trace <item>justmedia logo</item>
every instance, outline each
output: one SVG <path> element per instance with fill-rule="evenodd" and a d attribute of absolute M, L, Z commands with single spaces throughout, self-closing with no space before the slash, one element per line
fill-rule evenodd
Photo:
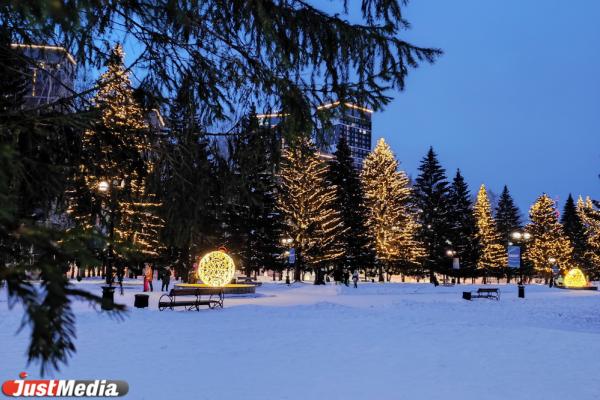
<path fill-rule="evenodd" d="M 120 380 L 26 380 L 28 374 L 24 372 L 20 372 L 18 380 L 7 380 L 2 385 L 2 391 L 4 395 L 11 397 L 120 397 L 124 396 L 128 393 L 129 387 L 127 382 Z"/>

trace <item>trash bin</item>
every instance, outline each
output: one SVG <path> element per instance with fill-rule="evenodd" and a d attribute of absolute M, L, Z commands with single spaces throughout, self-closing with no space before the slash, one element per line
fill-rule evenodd
<path fill-rule="evenodd" d="M 518 297 L 521 298 L 525 298 L 525 287 L 523 285 L 519 285 L 518 288 Z"/>
<path fill-rule="evenodd" d="M 471 300 L 471 297 L 472 295 L 470 291 L 466 292 L 463 292 L 462 297 L 463 299 L 467 300 Z"/>
<path fill-rule="evenodd" d="M 137 308 L 147 308 L 149 304 L 149 295 L 145 294 L 135 294 L 134 307 Z"/>
<path fill-rule="evenodd" d="M 102 296 L 101 309 L 106 310 L 113 310 L 114 306 L 114 293 L 115 287 L 109 286 L 102 286 Z"/>

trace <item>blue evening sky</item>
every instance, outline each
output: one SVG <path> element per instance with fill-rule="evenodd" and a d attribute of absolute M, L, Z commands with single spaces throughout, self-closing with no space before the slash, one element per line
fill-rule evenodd
<path fill-rule="evenodd" d="M 380 136 L 388 141 L 406 172 L 414 178 L 421 159 L 432 144 L 450 179 L 459 167 L 475 194 L 481 183 L 498 195 L 506 183 L 525 217 L 532 202 L 544 191 L 559 201 L 561 207 L 569 193 L 600 199 L 600 22 L 600 0 L 573 0 L 568 2 L 555 0 L 412 0 L 403 11 L 413 28 L 400 36 L 419 46 L 441 48 L 445 54 L 435 63 L 410 71 L 405 91 L 391 94 L 395 99 L 386 109 L 373 115 L 373 146 Z M 341 12 L 341 0 L 313 0 L 312 4 L 330 12 Z M 350 20 L 358 21 L 358 0 L 349 0 Z M 131 61 L 138 49 L 126 43 L 127 60 Z"/>
<path fill-rule="evenodd" d="M 382 136 L 389 142 L 406 171 L 415 177 L 419 163 L 431 144 L 450 176 L 459 167 L 475 193 L 481 182 L 498 194 L 506 183 L 524 214 L 538 195 L 545 192 L 563 203 L 569 193 L 587 195 L 600 199 L 600 43 L 600 1 L 514 0 L 505 1 L 481 0 L 412 0 L 404 11 L 413 28 L 406 35 L 414 44 L 442 48 L 445 53 L 432 67 L 428 65 L 411 72 L 404 92 L 394 94 L 395 100 L 383 111 L 373 115 L 373 143 Z"/>

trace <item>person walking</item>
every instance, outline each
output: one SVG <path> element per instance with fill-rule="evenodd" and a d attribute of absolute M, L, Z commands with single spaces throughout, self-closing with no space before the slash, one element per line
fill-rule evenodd
<path fill-rule="evenodd" d="M 148 265 L 146 264 L 145 263 L 142 271 L 143 281 L 143 292 L 145 292 L 149 291 L 149 286 L 147 277 L 147 273 Z"/>
<path fill-rule="evenodd" d="M 169 283 L 170 285 L 171 273 L 171 269 L 172 268 L 168 267 L 163 270 L 161 280 L 162 282 L 161 291 L 168 291 Z"/>
<path fill-rule="evenodd" d="M 349 286 L 350 273 L 347 268 L 344 272 L 343 276 L 344 278 L 344 282 L 345 286 Z"/>
<path fill-rule="evenodd" d="M 151 264 L 147 264 L 145 275 L 148 282 L 149 288 L 152 293 L 153 290 L 153 282 L 152 284 L 153 276 L 153 270 Z"/>
<path fill-rule="evenodd" d="M 352 273 L 352 278 L 354 286 L 354 288 L 355 288 L 359 287 L 357 285 L 359 279 L 359 275 L 358 270 L 354 270 L 353 275 Z"/>

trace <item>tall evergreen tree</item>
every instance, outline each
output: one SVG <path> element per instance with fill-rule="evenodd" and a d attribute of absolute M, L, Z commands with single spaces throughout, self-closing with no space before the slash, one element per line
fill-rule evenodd
<path fill-rule="evenodd" d="M 487 196 L 487 192 L 484 185 L 482 184 L 478 193 L 473 212 L 476 224 L 476 235 L 479 246 L 479 254 L 477 262 L 477 268 L 485 273 L 490 272 L 498 273 L 507 265 L 507 255 L 502 244 L 503 240 L 501 238 L 492 215 L 490 203 Z"/>
<path fill-rule="evenodd" d="M 569 194 L 562 213 L 560 221 L 563 227 L 564 232 L 570 240 L 573 247 L 573 257 L 576 264 L 581 265 L 585 264 L 585 255 L 587 248 L 587 240 L 586 229 L 583 223 L 576 204 L 571 194 Z"/>
<path fill-rule="evenodd" d="M 177 275 L 187 279 L 192 271 L 194 260 L 219 244 L 218 225 L 215 210 L 217 206 L 215 199 L 215 175 L 214 167 L 210 160 L 209 141 L 205 135 L 197 114 L 198 110 L 198 102 L 188 85 L 182 85 L 171 107 L 168 118 L 170 127 L 168 138 L 161 142 L 163 148 L 161 152 L 160 169 L 162 177 L 161 194 L 164 203 L 163 216 L 165 223 L 163 239 L 168 248 L 175 265 Z"/>
<path fill-rule="evenodd" d="M 511 233 L 521 227 L 520 215 L 518 207 L 515 204 L 510 194 L 507 186 L 505 185 L 499 199 L 495 214 L 496 225 L 501 238 L 504 245 L 507 246 Z"/>
<path fill-rule="evenodd" d="M 369 227 L 375 242 L 375 249 L 379 267 L 380 282 L 384 280 L 382 271 L 383 267 L 390 268 L 395 264 L 406 269 L 420 262 L 424 255 L 422 244 L 416 239 L 417 227 L 410 203 L 411 197 L 411 191 L 408 178 L 404 171 L 398 171 L 398 163 L 394 155 L 384 139 L 380 139 L 372 152 L 365 158 L 361 177 L 369 219 Z"/>
<path fill-rule="evenodd" d="M 11 26 L 1 23 L 0 28 L 0 136 L 0 281 L 6 285 L 9 308 L 17 307 L 22 316 L 23 331 L 29 335 L 26 355 L 30 363 L 39 363 L 42 374 L 63 365 L 75 350 L 75 323 L 74 302 L 84 301 L 94 305 L 101 305 L 101 297 L 72 285 L 63 272 L 64 266 L 76 259 L 89 265 L 97 261 L 89 245 L 95 239 L 77 229 L 66 231 L 45 223 L 51 211 L 62 211 L 62 200 L 80 146 L 82 119 L 80 114 L 64 115 L 52 110 L 52 104 L 45 110 L 23 110 L 25 92 L 31 89 L 30 60 L 11 46 Z M 31 273 L 35 273 L 39 280 L 31 281 Z M 123 306 L 117 305 L 114 310 L 124 310 Z M 31 257 L 31 248 L 35 250 L 35 257 Z"/>
<path fill-rule="evenodd" d="M 154 172 L 154 158 L 151 148 L 151 138 L 147 123 L 141 109 L 134 98 L 128 74 L 123 65 L 124 52 L 121 45 L 115 45 L 107 66 L 107 70 L 98 80 L 99 90 L 95 98 L 95 109 L 99 114 L 99 119 L 93 128 L 86 130 L 83 137 L 82 159 L 75 178 L 75 189 L 70 202 L 71 206 L 70 210 L 75 220 L 85 228 L 95 228 L 105 232 L 115 229 L 115 241 L 130 246 L 143 257 L 157 256 L 161 245 L 159 239 L 163 223 L 159 216 L 160 204 L 148 187 L 148 181 Z M 102 193 L 101 182 L 108 183 L 108 193 Z M 106 279 L 112 279 L 109 272 Z"/>
<path fill-rule="evenodd" d="M 578 201 L 578 212 L 585 227 L 586 240 L 586 244 L 584 256 L 584 262 L 582 266 L 584 270 L 591 279 L 600 279 L 600 204 L 597 202 L 593 202 L 589 197 L 584 201 L 581 197 Z"/>
<path fill-rule="evenodd" d="M 448 199 L 449 189 L 445 171 L 440 164 L 432 147 L 431 146 L 427 155 L 423 158 L 419 167 L 420 172 L 413 187 L 414 193 L 414 202 L 417 209 L 419 226 L 418 237 L 425 247 L 426 255 L 424 266 L 429 270 L 431 278 L 436 270 L 442 270 L 447 261 L 445 258 L 450 234 L 449 211 L 449 204 Z"/>
<path fill-rule="evenodd" d="M 326 184 L 327 164 L 320 160 L 312 143 L 305 139 L 300 141 L 292 148 L 287 147 L 284 151 L 279 175 L 280 181 L 277 204 L 284 220 L 285 232 L 293 241 L 296 257 L 294 276 L 295 281 L 301 280 L 301 270 L 312 269 L 315 273 L 315 284 L 324 283 L 320 272 L 322 268 L 337 264 L 344 251 L 343 244 L 341 237 L 345 229 L 342 221 L 340 212 L 334 208 L 335 188 Z"/>
<path fill-rule="evenodd" d="M 334 157 L 330 164 L 328 179 L 331 185 L 335 187 L 334 209 L 339 210 L 343 224 L 346 230 L 339 238 L 344 246 L 344 255 L 340 258 L 338 268 L 361 269 L 366 270 L 374 266 L 374 248 L 368 228 L 368 212 L 365 206 L 365 199 L 358 172 L 354 167 L 350 149 L 344 135 L 340 135 Z"/>
<path fill-rule="evenodd" d="M 281 244 L 282 226 L 280 214 L 276 207 L 276 169 L 279 163 L 280 149 L 280 140 L 272 129 L 259 126 L 256 116 L 252 114 L 242 120 L 238 134 L 230 142 L 229 150 L 232 169 L 230 199 L 229 204 L 233 205 L 229 224 L 236 232 L 233 247 L 238 249 L 247 276 L 252 272 L 257 273 L 262 268 L 275 272 L 283 269 Z"/>
<path fill-rule="evenodd" d="M 449 236 L 451 244 L 452 250 L 456 251 L 456 255 L 460 261 L 460 269 L 469 273 L 473 273 L 476 267 L 478 255 L 478 243 L 476 237 L 476 226 L 472 208 L 471 194 L 467 184 L 459 170 L 458 169 L 449 189 L 448 201 L 449 203 L 449 216 L 450 232 Z"/>
<path fill-rule="evenodd" d="M 527 260 L 531 262 L 538 273 L 545 274 L 550 274 L 552 266 L 551 259 L 556 260 L 556 264 L 563 270 L 570 268 L 573 264 L 572 255 L 573 251 L 572 246 L 561 225 L 558 220 L 558 213 L 555 207 L 554 201 L 547 195 L 543 193 L 531 207 L 529 212 L 530 222 L 525 229 L 532 235 L 532 240 L 528 245 L 524 255 Z"/>

